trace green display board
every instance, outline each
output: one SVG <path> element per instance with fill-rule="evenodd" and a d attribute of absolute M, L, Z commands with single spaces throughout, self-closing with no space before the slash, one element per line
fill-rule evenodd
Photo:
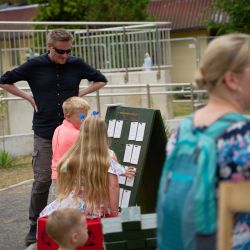
<path fill-rule="evenodd" d="M 109 106 L 106 115 L 105 119 L 108 129 L 108 135 L 111 140 L 111 149 L 116 153 L 119 163 L 125 166 L 131 166 L 136 167 L 136 176 L 132 178 L 119 177 L 120 187 L 120 207 L 136 206 L 137 205 L 141 207 L 142 213 L 150 213 L 155 212 L 158 186 L 165 157 L 165 150 L 167 139 L 163 122 L 160 111 L 152 109 L 137 108 L 121 106 Z"/>

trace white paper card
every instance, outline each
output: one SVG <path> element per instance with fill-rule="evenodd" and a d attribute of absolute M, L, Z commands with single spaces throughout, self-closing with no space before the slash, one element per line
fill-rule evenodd
<path fill-rule="evenodd" d="M 126 182 L 126 186 L 131 186 L 132 187 L 133 186 L 135 177 L 134 176 L 132 177 L 127 177 Z"/>
<path fill-rule="evenodd" d="M 120 188 L 119 201 L 119 207 L 121 207 L 121 203 L 123 194 L 123 190 L 125 189 Z"/>
<path fill-rule="evenodd" d="M 119 184 L 125 184 L 126 180 L 126 176 L 119 176 Z"/>
<path fill-rule="evenodd" d="M 131 157 L 133 148 L 133 144 L 126 144 L 125 152 L 124 155 L 123 162 L 128 162 L 129 164 Z"/>
<path fill-rule="evenodd" d="M 128 207 L 129 203 L 130 195 L 131 195 L 131 191 L 129 190 L 125 190 L 124 189 L 121 203 L 121 207 L 124 208 Z"/>
<path fill-rule="evenodd" d="M 139 123 L 138 126 L 136 138 L 136 141 L 143 141 L 145 128 L 146 124 L 147 123 Z"/>
<path fill-rule="evenodd" d="M 138 164 L 140 154 L 141 146 L 137 145 L 134 145 L 133 148 L 133 150 L 130 162 L 133 164 Z"/>
<path fill-rule="evenodd" d="M 135 140 L 136 138 L 138 123 L 139 122 L 131 122 L 130 127 L 129 135 L 128 140 Z"/>
<path fill-rule="evenodd" d="M 122 129 L 123 123 L 123 121 L 121 120 L 117 120 L 115 125 L 114 136 L 112 137 L 116 138 L 120 138 L 121 136 Z"/>
<path fill-rule="evenodd" d="M 116 120 L 109 120 L 108 127 L 108 132 L 107 130 L 108 137 L 113 137 L 114 133 L 115 126 Z"/>

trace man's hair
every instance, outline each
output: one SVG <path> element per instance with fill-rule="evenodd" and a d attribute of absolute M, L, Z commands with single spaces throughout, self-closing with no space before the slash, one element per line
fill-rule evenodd
<path fill-rule="evenodd" d="M 49 216 L 46 225 L 46 230 L 49 236 L 57 243 L 62 246 L 66 247 L 68 244 L 68 235 L 72 229 L 80 225 L 83 215 L 79 209 L 73 208 L 63 208 L 65 209 L 60 209 L 55 211 L 51 214 Z"/>
<path fill-rule="evenodd" d="M 89 112 L 87 111 L 91 108 L 90 107 L 87 101 L 80 97 L 74 96 L 69 98 L 65 101 L 64 102 L 62 106 L 63 110 L 64 116 L 67 114 L 71 115 L 75 112 L 80 109 L 84 110 L 84 112 Z"/>
<path fill-rule="evenodd" d="M 69 42 L 67 41 L 71 42 L 73 39 L 73 37 L 71 33 L 63 29 L 56 29 L 58 30 L 53 30 L 48 33 L 47 39 L 48 43 L 50 43 L 54 45 L 57 41 L 64 41 Z"/>

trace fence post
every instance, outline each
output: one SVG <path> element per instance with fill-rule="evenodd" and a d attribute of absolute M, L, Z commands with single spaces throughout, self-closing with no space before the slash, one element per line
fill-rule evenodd
<path fill-rule="evenodd" d="M 5 118 L 4 120 L 5 116 L 4 118 L 5 110 L 5 104 L 6 104 L 4 100 L 2 100 L 2 99 L 4 95 L 4 91 L 3 94 L 0 94 L 0 118 L 2 129 L 1 133 L 2 139 L 2 140 L 3 151 L 5 151 Z"/>
<path fill-rule="evenodd" d="M 87 32 L 87 53 L 86 60 L 91 66 L 92 62 L 91 50 L 90 45 L 90 37 L 89 26 L 86 26 Z"/>
<path fill-rule="evenodd" d="M 156 51 L 157 59 L 156 57 L 157 61 L 157 80 L 161 79 L 160 78 L 160 73 L 161 73 L 160 71 L 161 57 L 160 42 L 158 25 L 156 28 Z"/>
<path fill-rule="evenodd" d="M 124 82 L 127 83 L 128 81 L 128 57 L 127 59 L 128 55 L 127 51 L 126 36 L 126 29 L 123 25 L 123 42 L 124 52 L 124 56 L 123 60 L 124 58 L 125 71 Z"/>
<path fill-rule="evenodd" d="M 150 92 L 150 88 L 149 84 L 146 85 L 147 93 L 147 98 L 148 108 L 151 108 L 151 101 Z"/>
<path fill-rule="evenodd" d="M 4 74 L 3 73 L 3 66 L 2 53 L 2 48 L 0 48 L 0 75 Z"/>
<path fill-rule="evenodd" d="M 96 96 L 97 110 L 100 114 L 101 112 L 100 99 L 100 97 L 99 90 L 96 91 Z"/>
<path fill-rule="evenodd" d="M 194 97 L 194 92 L 193 85 L 194 84 L 190 83 L 191 97 L 191 101 L 193 113 L 195 110 Z"/>

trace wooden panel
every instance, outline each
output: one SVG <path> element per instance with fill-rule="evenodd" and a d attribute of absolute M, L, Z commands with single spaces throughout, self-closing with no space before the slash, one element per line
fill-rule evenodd
<path fill-rule="evenodd" d="M 246 181 L 238 183 L 227 182 L 223 182 L 220 184 L 219 195 L 219 209 L 218 232 L 218 250 L 231 250 L 232 241 L 231 243 L 232 236 L 233 224 L 233 212 L 250 212 L 250 181 Z"/>

